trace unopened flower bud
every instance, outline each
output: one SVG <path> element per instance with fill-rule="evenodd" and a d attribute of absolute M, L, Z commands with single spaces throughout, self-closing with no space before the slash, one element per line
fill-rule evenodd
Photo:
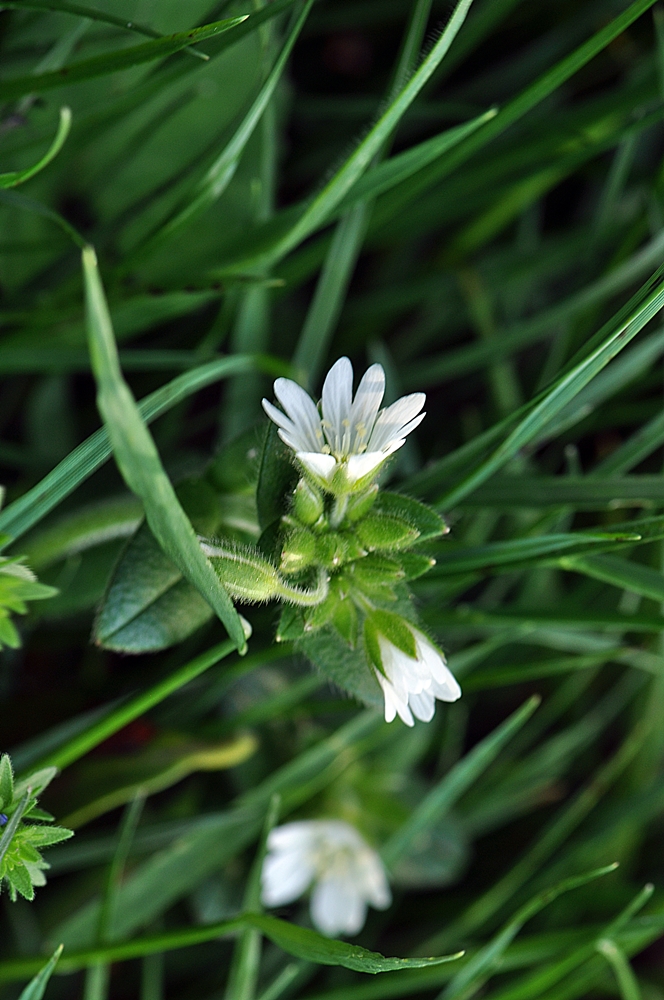
<path fill-rule="evenodd" d="M 239 600 L 251 603 L 262 602 L 277 596 L 280 592 L 280 582 L 276 567 L 271 564 L 256 551 L 228 546 L 217 546 L 201 542 L 201 549 L 210 560 L 217 574 L 231 596 Z"/>
<path fill-rule="evenodd" d="M 316 539 L 307 528 L 297 528 L 288 535 L 282 550 L 280 565 L 281 571 L 287 574 L 293 574 L 304 570 L 314 562 L 316 557 Z"/>
<path fill-rule="evenodd" d="M 308 527 L 316 523 L 323 513 L 324 509 L 323 497 L 319 491 L 310 483 L 302 477 L 297 484 L 293 497 L 293 512 L 297 520 Z"/>

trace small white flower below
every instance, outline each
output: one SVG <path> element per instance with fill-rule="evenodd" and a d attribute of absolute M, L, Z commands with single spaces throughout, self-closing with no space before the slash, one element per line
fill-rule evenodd
<path fill-rule="evenodd" d="M 444 657 L 420 631 L 412 627 L 416 650 L 416 658 L 409 656 L 382 635 L 378 637 L 384 673 L 374 668 L 385 698 L 385 719 L 388 723 L 393 721 L 397 714 L 407 726 L 414 726 L 413 716 L 427 723 L 434 717 L 436 699 L 447 702 L 455 702 L 461 695 L 461 688 L 446 664 Z"/>
<path fill-rule="evenodd" d="M 279 428 L 279 436 L 292 449 L 303 466 L 321 485 L 329 487 L 338 470 L 343 467 L 345 484 L 350 488 L 359 481 L 377 471 L 384 461 L 404 444 L 407 436 L 419 425 L 425 414 L 421 413 L 426 398 L 424 393 L 415 393 L 401 398 L 387 408 L 380 409 L 385 387 L 385 375 L 381 364 L 374 364 L 365 372 L 353 400 L 353 367 L 348 357 L 342 357 L 331 368 L 323 385 L 321 406 L 322 416 L 313 400 L 298 384 L 289 379 L 279 378 L 274 382 L 274 392 L 285 413 L 264 398 L 262 402 L 266 413 Z"/>
<path fill-rule="evenodd" d="M 312 922 L 321 933 L 331 937 L 357 934 L 365 923 L 368 903 L 377 909 L 384 909 L 391 904 L 391 895 L 384 867 L 378 854 L 366 842 L 354 827 L 341 820 L 314 820 L 293 822 L 273 829 L 269 834 L 267 844 L 268 851 L 262 868 L 262 902 L 267 908 L 291 903 L 312 887 L 310 909 Z"/>

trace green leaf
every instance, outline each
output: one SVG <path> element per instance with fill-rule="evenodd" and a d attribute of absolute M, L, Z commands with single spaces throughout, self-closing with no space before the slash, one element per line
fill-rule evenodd
<path fill-rule="evenodd" d="M 49 149 L 39 161 L 31 167 L 20 171 L 13 171 L 0 174 L 0 189 L 12 188 L 23 183 L 40 172 L 56 157 L 67 138 L 71 125 L 71 110 L 67 107 L 61 107 L 60 112 L 60 120 L 56 135 Z"/>
<path fill-rule="evenodd" d="M 412 526 L 418 533 L 418 543 L 436 538 L 447 533 L 448 529 L 442 517 L 428 506 L 410 497 L 397 493 L 381 490 L 378 494 L 375 504 L 375 510 L 390 516 L 400 518 Z"/>
<path fill-rule="evenodd" d="M 352 650 L 334 627 L 326 626 L 297 640 L 297 647 L 319 670 L 322 674 L 334 683 L 342 690 L 347 692 L 364 704 L 382 709 L 383 701 L 382 692 L 373 672 L 367 661 L 367 657 L 361 645 Z"/>
<path fill-rule="evenodd" d="M 49 960 L 31 981 L 23 990 L 19 996 L 19 1000 L 42 1000 L 48 982 L 63 951 L 63 947 L 61 944 L 54 952 Z"/>
<path fill-rule="evenodd" d="M 664 601 L 664 575 L 648 566 L 614 556 L 599 556 L 573 557 L 558 559 L 558 565 L 562 568 L 583 574 L 637 594 L 659 601 Z"/>
<path fill-rule="evenodd" d="M 388 958 L 355 945 L 327 938 L 310 929 L 299 927 L 265 914 L 252 914 L 245 918 L 251 925 L 257 927 L 275 944 L 290 954 L 318 964 L 342 966 L 360 972 L 373 974 L 411 968 L 424 968 L 456 960 L 462 956 L 463 952 L 441 957 L 404 959 L 400 958 Z"/>
<path fill-rule="evenodd" d="M 256 498 L 260 528 L 265 531 L 286 513 L 288 497 L 299 479 L 299 475 L 292 461 L 292 452 L 279 438 L 276 426 L 270 421 L 266 431 L 261 457 Z"/>
<path fill-rule="evenodd" d="M 67 65 L 53 71 L 0 80 L 0 100 L 14 99 L 26 94 L 40 93 L 53 88 L 104 75 L 169 56 L 191 46 L 241 25 L 250 15 L 245 15 L 207 24 L 201 27 L 159 38 L 139 45 L 121 49 Z M 228 41 L 235 40 L 233 35 Z"/>
<path fill-rule="evenodd" d="M 241 621 L 213 568 L 203 554 L 193 529 L 177 499 L 175 492 L 162 466 L 156 447 L 120 370 L 110 317 L 98 272 L 95 251 L 89 246 L 83 252 L 83 259 L 88 327 L 93 368 L 98 388 L 98 405 L 104 419 L 119 467 L 128 485 L 142 500 L 150 528 L 167 555 L 175 562 L 187 580 L 192 583 L 221 619 L 239 650 L 247 649 Z"/>
<path fill-rule="evenodd" d="M 12 803 L 14 798 L 14 790 L 13 773 L 11 761 L 7 754 L 0 755 L 0 809 Z"/>

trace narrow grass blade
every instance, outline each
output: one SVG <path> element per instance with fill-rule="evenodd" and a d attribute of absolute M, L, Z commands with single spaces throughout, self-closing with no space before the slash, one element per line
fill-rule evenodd
<path fill-rule="evenodd" d="M 53 751 L 35 762 L 30 761 L 30 771 L 52 766 L 62 769 L 70 765 L 118 731 L 145 713 L 224 658 L 232 653 L 235 647 L 232 642 L 227 641 L 211 648 L 145 691 L 114 708 Z"/>
<path fill-rule="evenodd" d="M 302 10 L 291 30 L 273 67 L 255 100 L 230 141 L 208 169 L 191 197 L 139 251 L 143 255 L 169 238 L 205 211 L 220 198 L 235 174 L 241 157 L 280 81 L 293 48 L 307 19 L 314 0 L 306 0 Z"/>
<path fill-rule="evenodd" d="M 243 261 L 233 266 L 241 271 L 252 270 L 262 270 L 280 260 L 316 230 L 333 212 L 350 189 L 366 170 L 377 152 L 388 138 L 444 57 L 465 19 L 473 0 L 459 0 L 448 24 L 424 61 L 353 153 L 325 186 L 319 194 L 315 196 L 291 228 L 267 251 L 252 260 L 249 269 L 247 262 Z"/>
<path fill-rule="evenodd" d="M 634 973 L 627 957 L 621 947 L 613 940 L 603 937 L 597 944 L 597 950 L 607 961 L 612 968 L 616 978 L 622 1000 L 641 1000 L 641 992 L 638 981 Z"/>
<path fill-rule="evenodd" d="M 593 556 L 562 558 L 557 561 L 561 568 L 584 574 L 621 589 L 630 591 L 660 602 L 664 601 L 664 575 L 648 566 L 615 556 Z"/>
<path fill-rule="evenodd" d="M 69 133 L 71 125 L 71 110 L 67 107 L 61 107 L 60 112 L 60 118 L 56 135 L 49 149 L 39 161 L 31 167 L 20 171 L 14 171 L 0 174 L 0 189 L 12 188 L 23 183 L 43 170 L 57 155 L 64 144 Z"/>
<path fill-rule="evenodd" d="M 24 9 L 67 13 L 76 16 L 90 20 L 104 23 L 154 39 L 158 39 L 163 37 L 160 33 L 148 26 L 128 19 L 114 16 L 98 9 L 62 0 L 10 0 L 2 5 L 6 9 L 24 10 Z M 205 61 L 210 57 L 194 49 L 186 49 L 193 55 Z"/>
<path fill-rule="evenodd" d="M 40 93 L 61 86 L 97 77 L 169 56 L 197 43 L 213 38 L 242 24 L 251 15 L 246 15 L 216 22 L 134 46 L 65 65 L 59 70 L 0 80 L 0 100 L 10 100 L 27 94 Z"/>
<path fill-rule="evenodd" d="M 495 968 L 508 945 L 512 942 L 525 923 L 562 894 L 584 885 L 616 870 L 617 863 L 581 875 L 566 879 L 557 885 L 540 893 L 524 905 L 506 925 L 477 955 L 472 958 L 450 983 L 442 995 L 445 1000 L 453 1000 L 458 997 L 468 995 L 469 987 L 485 979 Z"/>
<path fill-rule="evenodd" d="M 517 426 L 495 452 L 460 484 L 447 493 L 440 501 L 441 508 L 448 508 L 457 504 L 496 472 L 523 447 L 536 437 L 541 431 L 640 331 L 657 313 L 664 304 L 664 285 L 660 285 L 636 311 L 604 340 L 585 360 L 581 361 L 569 372 L 557 381 L 544 397 Z"/>
<path fill-rule="evenodd" d="M 16 540 L 41 520 L 65 498 L 111 457 L 112 449 L 107 429 L 104 427 L 92 435 L 74 450 L 34 487 L 0 512 L 0 532 L 9 534 Z M 138 412 L 146 423 L 150 423 L 199 390 L 231 375 L 261 369 L 260 361 L 245 355 L 236 355 L 232 357 L 222 358 L 201 366 L 174 379 L 141 401 Z"/>
<path fill-rule="evenodd" d="M 63 949 L 61 944 L 54 952 L 49 960 L 26 987 L 25 987 L 17 1000 L 42 1000 L 46 987 L 62 953 Z"/>
<path fill-rule="evenodd" d="M 382 857 L 388 867 L 394 867 L 417 838 L 431 828 L 489 766 L 512 736 L 524 725 L 539 705 L 540 699 L 536 696 L 527 701 L 524 705 L 462 759 L 420 803 L 403 826 L 390 839 L 382 850 Z"/>

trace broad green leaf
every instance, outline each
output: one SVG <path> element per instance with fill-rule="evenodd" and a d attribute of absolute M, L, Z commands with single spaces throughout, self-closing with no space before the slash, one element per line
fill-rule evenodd
<path fill-rule="evenodd" d="M 4 173 L 0 173 L 0 189 L 12 188 L 23 183 L 40 172 L 56 157 L 67 138 L 71 125 L 71 110 L 67 107 L 62 107 L 60 111 L 60 120 L 56 135 L 49 149 L 39 161 L 31 167 L 23 170 Z"/>
<path fill-rule="evenodd" d="M 245 15 L 216 22 L 134 46 L 118 50 L 66 65 L 59 70 L 0 80 L 0 98 L 5 100 L 19 97 L 25 94 L 40 93 L 53 88 L 96 77 L 169 56 L 191 46 L 238 27 L 250 15 Z M 233 35 L 228 41 L 236 40 Z"/>

